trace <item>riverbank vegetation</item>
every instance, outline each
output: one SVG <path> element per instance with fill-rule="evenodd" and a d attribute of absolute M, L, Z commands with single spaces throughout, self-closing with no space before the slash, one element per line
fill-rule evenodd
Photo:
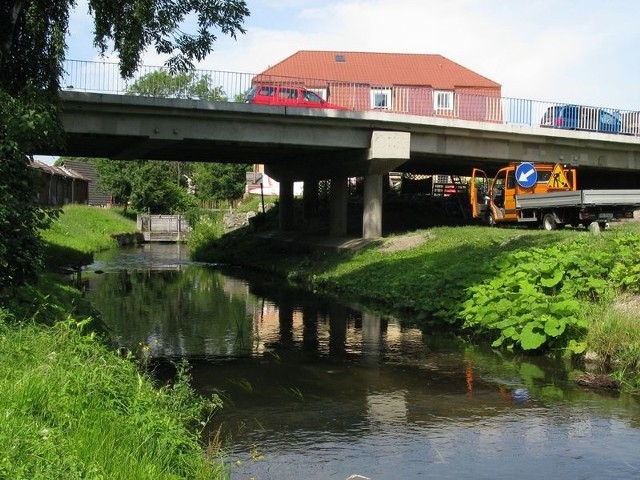
<path fill-rule="evenodd" d="M 199 209 L 190 211 L 187 215 L 189 223 L 192 227 L 188 244 L 190 256 L 194 258 L 204 258 L 207 254 L 213 244 L 225 234 L 226 229 L 224 223 L 225 211 L 221 210 L 210 210 Z M 250 215 L 249 222 L 262 219 L 263 215 L 255 215 L 259 212 L 262 212 L 272 208 L 276 201 L 276 197 L 261 197 L 254 195 L 250 195 L 236 202 L 233 212 L 237 215 L 244 215 L 247 219 Z"/>
<path fill-rule="evenodd" d="M 7 312 L 0 310 L 0 350 L 4 361 L 0 365 L 0 409 L 4 412 L 0 438 L 0 477 L 17 479 L 90 478 L 131 479 L 222 478 L 222 468 L 204 457 L 199 439 L 199 429 L 193 428 L 217 407 L 216 403 L 196 397 L 188 385 L 188 376 L 169 386 L 157 389 L 130 359 L 121 358 L 102 344 L 97 337 L 83 331 L 83 323 L 72 319 L 47 327 L 31 323 L 15 325 Z"/>
<path fill-rule="evenodd" d="M 175 479 L 182 478 L 228 478 L 222 463 L 211 446 L 210 456 L 203 453 L 207 447 L 200 440 L 201 429 L 207 419 L 220 405 L 216 396 L 206 399 L 196 396 L 190 387 L 187 365 L 179 367 L 180 375 L 170 385 L 160 386 L 155 383 L 131 352 L 116 351 L 96 329 L 97 323 L 91 319 L 92 308 L 65 277 L 42 271 L 37 282 L 4 290 L 0 296 L 0 354 L 5 361 L 0 364 L 0 409 L 6 413 L 0 433 L 0 478 L 109 478 L 118 479 L 141 478 Z M 93 252 L 118 246 L 111 234 L 135 231 L 135 223 L 120 211 L 67 205 L 49 230 L 43 232 L 48 258 L 65 255 L 55 262 L 67 264 L 69 258 L 90 257 Z"/>
<path fill-rule="evenodd" d="M 42 231 L 42 237 L 45 244 L 45 263 L 50 269 L 65 265 L 81 265 L 91 263 L 92 259 L 92 253 L 118 247 L 118 243 L 114 234 L 132 234 L 136 232 L 136 223 L 133 217 L 124 214 L 123 210 L 118 208 L 104 209 L 75 204 L 69 204 L 62 209 L 62 213 L 57 220 L 52 223 L 50 227 Z"/>
<path fill-rule="evenodd" d="M 303 240 L 287 244 L 274 241 L 272 236 L 249 232 L 235 232 L 219 240 L 203 257 L 208 261 L 233 263 L 277 273 L 295 283 L 398 316 L 429 330 L 451 329 L 474 341 L 489 341 L 494 347 L 537 354 L 567 355 L 577 359 L 597 358 L 603 368 L 612 368 L 628 389 L 640 389 L 640 325 L 636 320 L 640 311 L 635 297 L 640 291 L 640 224 L 616 225 L 597 236 L 583 230 L 568 229 L 556 232 L 474 226 L 430 228 L 373 242 L 359 251 L 343 251 L 306 247 Z M 626 312 L 618 307 L 626 304 Z"/>

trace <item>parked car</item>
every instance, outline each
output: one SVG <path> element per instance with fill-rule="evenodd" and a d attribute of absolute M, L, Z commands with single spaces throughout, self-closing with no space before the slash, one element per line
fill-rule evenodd
<path fill-rule="evenodd" d="M 288 106 L 329 109 L 342 110 L 349 110 L 345 107 L 329 103 L 317 94 L 302 87 L 287 85 L 275 85 L 259 84 L 252 87 L 247 94 L 245 98 L 245 103 L 280 106 Z"/>
<path fill-rule="evenodd" d="M 608 133 L 620 133 L 621 129 L 621 120 L 618 112 L 605 110 L 605 109 L 575 105 L 557 105 L 548 108 L 543 117 L 541 123 L 542 127 L 560 128 L 565 129 L 594 131 Z"/>

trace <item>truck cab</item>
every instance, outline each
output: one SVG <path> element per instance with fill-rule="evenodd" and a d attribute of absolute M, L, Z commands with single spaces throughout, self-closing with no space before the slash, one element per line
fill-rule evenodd
<path fill-rule="evenodd" d="M 474 168 L 472 174 L 469 190 L 473 218 L 483 219 L 490 225 L 511 222 L 528 222 L 532 225 L 536 226 L 544 220 L 538 215 L 531 215 L 519 207 L 518 199 L 531 195 L 575 190 L 575 169 L 557 164 L 531 163 L 512 163 L 499 170 L 493 179 L 489 179 L 488 175 L 481 169 Z"/>

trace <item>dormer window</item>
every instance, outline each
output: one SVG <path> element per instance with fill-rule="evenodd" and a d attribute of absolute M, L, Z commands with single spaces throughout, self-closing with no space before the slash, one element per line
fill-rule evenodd
<path fill-rule="evenodd" d="M 454 91 L 433 90 L 433 100 L 434 110 L 439 111 L 452 111 L 454 108 Z"/>
<path fill-rule="evenodd" d="M 391 89 L 371 89 L 371 107 L 374 109 L 390 110 L 392 108 L 391 99 Z"/>

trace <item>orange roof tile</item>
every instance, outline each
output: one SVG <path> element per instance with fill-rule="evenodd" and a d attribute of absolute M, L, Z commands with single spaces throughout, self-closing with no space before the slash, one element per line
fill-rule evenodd
<path fill-rule="evenodd" d="M 323 51 L 299 51 L 261 73 L 267 75 L 324 79 L 348 82 L 361 82 L 391 85 L 409 85 L 430 86 L 437 89 L 447 89 L 452 90 L 458 87 L 474 87 L 500 89 L 501 85 L 462 66 L 438 54 L 411 54 Z"/>

